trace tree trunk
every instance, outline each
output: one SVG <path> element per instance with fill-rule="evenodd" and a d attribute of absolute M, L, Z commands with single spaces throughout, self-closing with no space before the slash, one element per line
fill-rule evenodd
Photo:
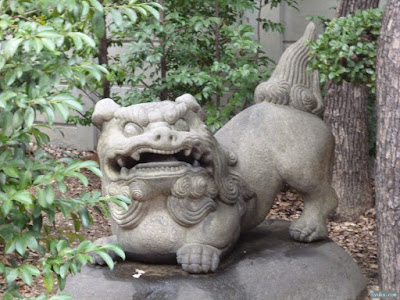
<path fill-rule="evenodd" d="M 377 107 L 378 121 L 377 144 L 377 166 L 376 189 L 376 208 L 378 239 L 379 280 L 381 291 L 396 292 L 400 296 L 400 87 L 400 2 L 396 0 L 389 0 L 386 9 L 380 33 L 377 61 Z"/>
<path fill-rule="evenodd" d="M 108 65 L 108 44 L 107 33 L 106 31 L 103 37 L 99 42 L 99 55 L 98 60 L 100 65 Z M 109 98 L 110 96 L 110 92 L 111 86 L 110 88 L 110 83 L 106 78 L 104 74 L 102 83 L 103 89 L 103 98 Z"/>
<path fill-rule="evenodd" d="M 377 8 L 379 5 L 379 0 L 340 0 L 336 11 L 336 17 L 342 17 L 347 15 L 348 14 L 354 14 L 357 10 L 362 9 Z"/>
<path fill-rule="evenodd" d="M 163 53 L 160 63 L 161 83 L 165 83 L 164 82 L 167 76 L 167 54 L 166 43 L 165 38 L 160 38 L 160 43 Z M 168 99 L 168 90 L 164 87 L 160 92 L 160 100 L 164 100 Z M 164 12 L 165 11 L 160 9 L 159 11 L 160 15 L 160 23 L 163 24 L 165 16 Z M 158 0 L 158 3 L 162 6 L 164 6 L 164 0 Z"/>
<path fill-rule="evenodd" d="M 369 161 L 368 146 L 367 115 L 367 88 L 364 84 L 356 86 L 350 83 L 344 82 L 340 85 L 333 82 L 327 82 L 325 96 L 325 107 L 324 120 L 331 129 L 336 141 L 332 184 L 339 198 L 339 204 L 336 213 L 335 218 L 339 220 L 356 220 L 361 214 L 374 205 L 370 183 L 370 178 L 368 166 Z M 375 8 L 379 5 L 379 0 L 340 0 L 336 12 L 336 17 L 341 17 L 360 9 L 371 8 Z"/>
<path fill-rule="evenodd" d="M 329 124 L 336 141 L 335 150 L 335 160 L 333 168 L 333 177 L 332 186 L 336 191 L 340 200 L 336 213 L 337 218 L 343 220 L 353 220 L 357 218 L 366 210 L 373 206 L 373 201 L 368 168 L 369 157 L 368 148 L 367 113 L 367 91 L 365 86 L 361 85 L 357 86 L 347 82 L 343 82 L 341 86 L 332 82 L 328 82 L 325 97 L 326 106 L 324 120 Z"/>

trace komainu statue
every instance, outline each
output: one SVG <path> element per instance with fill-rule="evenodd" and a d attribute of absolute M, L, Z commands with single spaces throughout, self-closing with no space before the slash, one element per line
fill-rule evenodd
<path fill-rule="evenodd" d="M 113 236 L 105 239 L 101 242 L 115 240 L 121 244 L 128 258 L 148 262 L 178 262 L 184 270 L 193 273 L 208 273 L 216 270 L 223 255 L 232 248 L 241 233 L 256 226 L 264 220 L 270 209 L 276 195 L 285 184 L 289 184 L 304 196 L 305 207 L 301 216 L 290 225 L 290 235 L 295 241 L 310 242 L 327 237 L 326 218 L 337 205 L 337 197 L 330 185 L 334 142 L 331 133 L 319 117 L 289 104 L 298 101 L 297 93 L 291 91 L 297 84 L 294 77 L 288 81 L 289 98 L 280 104 L 270 101 L 261 101 L 238 114 L 214 135 L 207 128 L 204 122 L 205 115 L 197 101 L 188 93 L 173 101 L 153 102 L 121 107 L 110 99 L 104 99 L 97 103 L 93 116 L 93 122 L 103 129 L 98 144 L 98 152 L 103 173 L 103 195 L 123 194 L 133 201 L 127 211 L 111 203 Z M 312 93 L 316 92 L 311 80 L 303 80 L 300 87 Z M 100 257 L 94 257 L 98 263 L 102 263 Z"/>

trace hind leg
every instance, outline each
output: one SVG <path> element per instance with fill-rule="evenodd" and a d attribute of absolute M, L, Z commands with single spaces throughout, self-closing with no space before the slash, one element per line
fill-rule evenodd
<path fill-rule="evenodd" d="M 317 240 L 325 239 L 328 235 L 328 232 L 326 224 L 327 217 L 333 212 L 337 205 L 338 201 L 336 194 L 332 187 L 327 183 L 322 184 L 317 187 L 302 192 L 304 203 L 304 209 L 301 216 L 290 225 L 289 231 L 292 238 L 297 241 L 304 242 L 311 242 Z"/>

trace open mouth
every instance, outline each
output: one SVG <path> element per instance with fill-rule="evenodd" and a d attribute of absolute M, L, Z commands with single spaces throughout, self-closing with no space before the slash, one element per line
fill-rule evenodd
<path fill-rule="evenodd" d="M 140 149 L 129 155 L 124 155 L 118 154 L 113 158 L 108 160 L 108 167 L 107 169 L 112 178 L 117 179 L 128 179 L 139 175 L 146 176 L 146 174 L 154 174 L 154 172 L 160 173 L 161 172 L 167 175 L 171 175 L 175 173 L 179 173 L 190 168 L 194 169 L 199 168 L 203 168 L 212 173 L 212 161 L 211 156 L 203 153 L 197 148 L 189 148 L 174 150 L 161 150 L 148 148 L 146 149 Z"/>

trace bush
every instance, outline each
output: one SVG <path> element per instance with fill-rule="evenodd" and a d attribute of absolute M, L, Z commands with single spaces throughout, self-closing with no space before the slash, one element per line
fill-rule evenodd
<path fill-rule="evenodd" d="M 321 77 L 321 81 L 324 82 L 328 79 L 333 80 L 340 83 L 344 80 L 356 84 L 367 84 L 374 92 L 375 88 L 375 64 L 377 44 L 382 17 L 382 11 L 379 9 L 370 9 L 366 10 L 359 10 L 355 14 L 340 18 L 334 19 L 328 23 L 325 33 L 319 36 L 316 41 L 310 43 L 312 59 L 310 61 L 310 68 L 320 71 Z"/>
<path fill-rule="evenodd" d="M 13 0 L 5 2 L 0 0 L 0 96 L 0 246 L 1 253 L 0 272 L 5 280 L 3 299 L 23 298 L 18 291 L 17 279 L 31 286 L 34 277 L 42 276 L 48 293 L 53 291 L 56 279 L 59 287 L 63 289 L 68 274 L 79 272 L 82 266 L 91 260 L 90 252 L 94 252 L 103 257 L 109 267 L 113 268 L 113 262 L 106 250 L 111 250 L 124 257 L 121 247 L 115 244 L 98 246 L 75 233 L 65 233 L 55 227 L 55 216 L 58 212 L 66 218 L 72 218 L 76 231 L 82 226 L 87 227 L 92 223 L 89 206 L 101 213 L 109 214 L 106 202 L 113 201 L 126 209 L 130 200 L 125 197 L 101 197 L 99 192 L 83 194 L 79 199 L 66 198 L 67 187 L 65 183 L 68 178 L 76 176 L 86 187 L 88 180 L 80 171 L 85 168 L 101 177 L 101 173 L 94 161 L 74 161 L 70 159 L 55 160 L 48 156 L 40 149 L 34 152 L 30 148 L 30 143 L 33 139 L 39 146 L 50 141 L 48 137 L 41 129 L 50 129 L 58 113 L 65 121 L 72 110 L 82 110 L 81 100 L 70 92 L 76 87 L 83 89 L 101 83 L 102 75 L 109 73 L 105 68 L 88 59 L 96 50 L 96 29 L 91 26 L 103 18 L 105 9 L 116 10 L 112 5 L 105 8 L 96 0 L 85 1 L 65 0 L 52 1 Z M 128 4 L 124 6 L 125 12 L 131 12 L 127 9 L 137 9 L 145 15 L 151 10 L 147 4 Z M 26 263 L 33 253 L 40 254 L 39 267 Z M 39 115 L 43 118 L 44 122 L 34 123 Z M 80 242 L 77 247 L 70 246 L 74 242 Z M 112 3 L 112 1 L 104 1 L 104 5 Z M 46 299 L 47 295 L 39 298 Z"/>
<path fill-rule="evenodd" d="M 142 22 L 133 27 L 127 27 L 124 32 L 115 32 L 111 34 L 115 37 L 113 41 L 120 45 L 122 40 L 130 39 L 126 52 L 114 58 L 116 63 L 112 67 L 108 79 L 114 84 L 131 86 L 132 88 L 125 96 L 113 95 L 114 99 L 124 106 L 136 103 L 172 99 L 184 93 L 192 93 L 207 112 L 208 117 L 206 124 L 214 131 L 235 114 L 252 103 L 254 89 L 259 82 L 267 79 L 271 74 L 270 61 L 261 50 L 261 46 L 255 35 L 253 26 L 241 24 L 243 15 L 248 10 L 260 10 L 265 4 L 274 8 L 283 0 L 263 1 L 240 0 L 234 1 L 216 1 L 212 0 L 198 1 L 164 0 L 164 14 L 162 23 Z M 258 17 L 259 29 L 283 31 L 282 25 Z M 297 1 L 287 0 L 288 5 L 295 6 Z"/>

